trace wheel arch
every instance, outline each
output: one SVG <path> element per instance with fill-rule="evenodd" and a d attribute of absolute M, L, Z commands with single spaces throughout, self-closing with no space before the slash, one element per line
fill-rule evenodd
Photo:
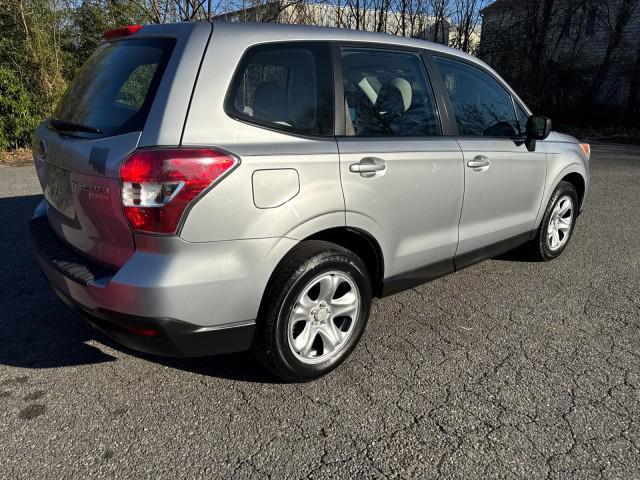
<path fill-rule="evenodd" d="M 574 171 L 563 176 L 559 181 L 564 181 L 572 184 L 575 188 L 577 192 L 578 196 L 578 202 L 579 208 L 581 211 L 586 188 L 586 183 L 584 177 L 578 172 Z"/>
<path fill-rule="evenodd" d="M 300 241 L 311 240 L 322 240 L 337 244 L 351 251 L 360 257 L 364 263 L 368 271 L 371 282 L 373 295 L 376 297 L 380 295 L 384 276 L 384 259 L 381 247 L 374 237 L 370 234 L 362 229 L 351 227 L 336 227 L 323 230 L 315 233 Z"/>
<path fill-rule="evenodd" d="M 583 210 L 585 198 L 588 192 L 589 186 L 588 168 L 583 164 L 576 162 L 571 163 L 565 166 L 559 165 L 555 162 L 551 165 L 549 173 L 535 223 L 535 229 L 539 227 L 547 205 L 553 193 L 561 181 L 567 181 L 575 187 L 578 192 L 579 213 Z"/>
<path fill-rule="evenodd" d="M 265 283 L 262 293 L 256 318 L 262 318 L 265 306 L 265 301 L 274 278 L 283 261 L 299 246 L 306 241 L 321 240 L 339 245 L 351 251 L 360 257 L 367 268 L 371 284 L 373 297 L 381 297 L 384 274 L 384 257 L 379 243 L 370 233 L 358 228 L 341 226 L 336 226 L 317 231 L 301 239 L 283 251 Z"/>

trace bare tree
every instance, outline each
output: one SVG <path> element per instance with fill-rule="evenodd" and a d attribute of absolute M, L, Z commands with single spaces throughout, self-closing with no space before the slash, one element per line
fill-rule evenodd
<path fill-rule="evenodd" d="M 449 0 L 429 0 L 431 11 L 431 15 L 433 18 L 431 36 L 430 40 L 437 42 L 441 42 L 446 39 L 443 38 L 444 34 L 445 26 L 449 12 Z"/>
<path fill-rule="evenodd" d="M 615 22 L 613 28 L 610 32 L 606 52 L 598 69 L 586 99 L 589 106 L 589 112 L 592 111 L 598 100 L 601 88 L 615 58 L 615 53 L 622 41 L 624 31 L 634 11 L 638 4 L 638 0 L 622 0 L 615 17 Z"/>
<path fill-rule="evenodd" d="M 640 94 L 640 44 L 639 42 L 633 67 L 631 80 L 625 113 L 630 120 L 637 113 L 638 105 L 638 101 Z"/>
<path fill-rule="evenodd" d="M 453 0 L 451 8 L 451 15 L 454 33 L 450 41 L 451 45 L 464 51 L 470 53 L 475 53 L 479 43 L 480 34 L 479 30 L 481 18 L 480 15 L 480 10 L 487 4 L 487 0 Z"/>

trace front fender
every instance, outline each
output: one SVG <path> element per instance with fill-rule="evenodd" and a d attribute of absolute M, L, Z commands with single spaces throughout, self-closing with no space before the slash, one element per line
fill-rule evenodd
<path fill-rule="evenodd" d="M 580 148 L 577 144 L 572 148 L 567 147 L 568 144 L 564 144 L 564 147 L 571 151 L 556 153 L 548 152 L 548 161 L 547 175 L 545 183 L 545 188 L 541 205 L 537 215 L 535 224 L 537 228 L 540 224 L 549 201 L 554 191 L 560 182 L 570 174 L 579 174 L 584 181 L 585 189 L 579 209 L 582 212 L 589 186 L 589 177 L 588 166 L 586 162 L 582 157 Z"/>

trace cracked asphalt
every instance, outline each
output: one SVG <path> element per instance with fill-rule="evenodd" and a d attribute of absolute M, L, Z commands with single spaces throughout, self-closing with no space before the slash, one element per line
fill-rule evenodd
<path fill-rule="evenodd" d="M 367 331 L 351 359 L 328 377 L 303 385 L 282 385 L 258 367 L 247 353 L 185 361 L 151 357 L 124 350 L 75 317 L 49 291 L 32 258 L 27 235 L 27 219 L 40 197 L 33 167 L 0 167 L 0 478 L 322 478 L 595 478 L 638 479 L 640 470 L 640 147 L 595 145 L 591 157 L 592 186 L 586 211 L 579 219 L 572 243 L 560 258 L 550 263 L 526 263 L 511 255 L 490 261 L 375 303 Z"/>

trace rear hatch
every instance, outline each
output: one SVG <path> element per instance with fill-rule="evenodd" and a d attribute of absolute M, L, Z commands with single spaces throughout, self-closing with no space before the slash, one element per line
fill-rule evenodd
<path fill-rule="evenodd" d="M 156 36 L 138 35 L 103 43 L 86 62 L 70 86 L 52 117 L 39 126 L 34 137 L 34 159 L 39 179 L 49 206 L 47 215 L 49 223 L 59 238 L 79 253 L 102 265 L 116 268 L 124 264 L 134 251 L 134 237 L 122 211 L 119 172 L 122 161 L 139 146 L 150 112 L 156 116 L 157 108 L 153 107 L 156 95 L 160 103 L 171 89 L 171 78 L 167 89 L 163 76 L 175 76 L 176 61 L 168 68 L 172 55 L 177 56 L 184 48 L 176 48 L 177 38 L 157 35 L 157 29 L 146 27 L 143 31 L 150 29 Z M 176 129 L 181 131 L 185 117 L 176 119 Z M 201 46 L 200 57 L 205 46 Z"/>

